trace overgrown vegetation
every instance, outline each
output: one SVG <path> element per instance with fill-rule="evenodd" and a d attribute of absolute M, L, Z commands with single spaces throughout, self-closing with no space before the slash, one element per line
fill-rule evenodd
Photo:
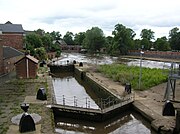
<path fill-rule="evenodd" d="M 122 64 L 114 64 L 110 65 L 100 65 L 97 70 L 104 74 L 108 77 L 112 78 L 114 81 L 118 81 L 119 82 L 123 85 L 124 85 L 127 83 L 131 83 L 132 88 L 136 90 L 144 90 L 157 85 L 159 84 L 167 81 L 167 75 L 163 74 L 161 69 L 158 69 L 142 68 L 142 74 L 141 85 L 141 89 L 139 89 L 139 78 L 140 68 L 136 66 L 129 66 Z"/>

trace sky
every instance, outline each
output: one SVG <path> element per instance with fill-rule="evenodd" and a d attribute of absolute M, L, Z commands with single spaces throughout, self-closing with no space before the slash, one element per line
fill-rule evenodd
<path fill-rule="evenodd" d="M 42 29 L 46 32 L 59 31 L 63 35 L 68 31 L 75 33 L 84 32 L 93 27 L 97 27 L 101 28 L 106 36 L 111 36 L 113 31 L 116 24 L 122 24 L 128 28 L 131 28 L 136 34 L 136 38 L 140 38 L 140 34 L 143 29 L 150 29 L 154 32 L 155 38 L 159 38 L 163 36 L 169 37 L 169 32 L 172 28 L 176 27 L 180 28 L 180 0 L 0 0 L 0 23 L 2 24 L 8 21 L 12 22 L 14 24 L 22 24 L 24 30 L 32 30 Z"/>

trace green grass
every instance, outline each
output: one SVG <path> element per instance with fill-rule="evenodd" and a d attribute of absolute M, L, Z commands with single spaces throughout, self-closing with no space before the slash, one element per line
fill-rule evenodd
<path fill-rule="evenodd" d="M 132 88 L 136 90 L 144 90 L 157 85 L 161 83 L 166 82 L 168 78 L 167 75 L 163 74 L 163 71 L 160 69 L 158 69 L 142 68 L 142 74 L 141 85 L 141 89 L 139 89 L 139 80 L 140 68 L 136 66 L 129 66 L 122 64 L 113 64 L 109 65 L 101 65 L 98 67 L 98 71 L 104 74 L 108 77 L 112 78 L 114 81 L 118 81 L 119 82 L 123 85 L 124 85 L 127 83 L 131 83 Z"/>

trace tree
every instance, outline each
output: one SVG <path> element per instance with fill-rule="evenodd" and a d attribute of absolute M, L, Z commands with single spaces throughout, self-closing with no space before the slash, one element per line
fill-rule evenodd
<path fill-rule="evenodd" d="M 41 36 L 43 36 L 45 33 L 45 31 L 41 29 L 37 29 L 36 31 L 35 29 L 35 33 Z"/>
<path fill-rule="evenodd" d="M 132 29 L 128 28 L 127 28 L 121 24 L 117 24 L 115 25 L 115 29 L 112 33 L 114 36 L 113 42 L 113 46 L 114 50 L 119 50 L 120 54 L 127 54 L 128 50 L 133 47 L 133 38 L 135 37 L 135 33 Z"/>
<path fill-rule="evenodd" d="M 142 39 L 148 39 L 146 40 L 151 41 L 151 39 L 154 39 L 154 32 L 150 29 L 144 29 L 142 30 L 140 35 Z"/>
<path fill-rule="evenodd" d="M 169 36 L 169 42 L 172 50 L 180 50 L 180 33 L 179 28 L 176 27 L 174 28 L 171 30 L 170 29 Z"/>
<path fill-rule="evenodd" d="M 154 43 L 154 48 L 157 50 L 161 51 L 165 51 L 170 50 L 170 46 L 168 42 L 166 37 L 160 37 L 162 38 L 157 38 L 157 39 Z"/>
<path fill-rule="evenodd" d="M 26 42 L 25 40 L 26 46 L 27 48 L 31 47 L 35 48 L 42 47 L 43 46 L 42 41 L 39 35 L 34 33 L 32 34 L 30 34 L 26 35 L 26 39 L 25 37 Z"/>
<path fill-rule="evenodd" d="M 56 32 L 54 31 L 50 33 L 52 40 L 60 40 L 62 35 L 61 36 L 60 32 Z"/>
<path fill-rule="evenodd" d="M 80 32 L 77 34 L 75 34 L 74 39 L 75 45 L 82 45 L 83 43 L 84 38 L 85 40 L 85 32 Z"/>
<path fill-rule="evenodd" d="M 35 51 L 35 57 L 40 60 L 45 60 L 47 58 L 46 51 L 44 47 L 39 47 L 41 48 L 36 48 Z"/>
<path fill-rule="evenodd" d="M 140 35 L 142 39 L 141 46 L 144 46 L 145 51 L 146 50 L 150 50 L 152 42 L 151 41 L 153 38 L 154 40 L 154 32 L 150 29 L 144 29 L 142 30 Z"/>
<path fill-rule="evenodd" d="M 113 54 L 113 50 L 112 52 L 113 48 L 113 37 L 111 36 L 107 36 L 106 39 L 106 49 L 107 53 L 112 54 Z"/>
<path fill-rule="evenodd" d="M 74 37 L 73 33 L 68 31 L 68 33 L 67 31 L 63 38 L 64 41 L 69 45 L 74 45 L 75 44 L 73 39 Z"/>
<path fill-rule="evenodd" d="M 92 27 L 91 29 L 86 31 L 85 36 L 85 38 L 83 42 L 83 46 L 89 50 L 87 51 L 93 52 L 100 51 L 101 48 L 104 47 L 105 41 L 104 33 L 103 32 L 100 28 L 96 27 Z"/>
<path fill-rule="evenodd" d="M 53 43 L 52 44 L 51 36 L 49 34 L 45 34 L 45 35 L 41 37 L 42 43 L 46 50 L 47 51 L 51 51 Z"/>

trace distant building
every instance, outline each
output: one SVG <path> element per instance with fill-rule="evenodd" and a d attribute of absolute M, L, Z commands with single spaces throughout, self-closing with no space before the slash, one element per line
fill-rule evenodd
<path fill-rule="evenodd" d="M 62 52 L 80 52 L 81 50 L 81 46 L 77 45 L 67 45 L 65 41 L 63 40 L 56 40 L 52 42 L 54 43 L 52 44 L 59 44 L 60 47 Z"/>
<path fill-rule="evenodd" d="M 5 74 L 9 73 L 16 70 L 15 69 L 14 63 L 18 61 L 18 60 L 24 56 L 24 53 L 21 52 L 11 47 L 7 46 L 3 46 L 3 73 Z"/>
<path fill-rule="evenodd" d="M 38 64 L 38 60 L 33 57 L 29 55 L 25 55 L 25 56 L 15 63 L 16 69 L 16 73 L 18 78 L 36 78 L 37 74 Z"/>
<path fill-rule="evenodd" d="M 13 71 L 15 71 L 15 68 L 14 63 L 18 61 L 19 59 L 23 57 L 24 53 L 21 52 L 11 47 L 7 46 L 1 46 L 0 44 L 0 75 L 5 74 L 7 74 Z"/>
<path fill-rule="evenodd" d="M 0 40 L 1 38 L 0 45 L 3 46 L 9 46 L 19 50 L 22 50 L 23 48 L 23 40 L 24 32 L 23 28 L 21 24 L 12 24 L 12 23 L 8 21 L 9 22 L 7 22 L 4 24 L 0 24 Z"/>
<path fill-rule="evenodd" d="M 0 75 L 3 74 L 3 48 L 1 44 L 0 47 Z"/>

